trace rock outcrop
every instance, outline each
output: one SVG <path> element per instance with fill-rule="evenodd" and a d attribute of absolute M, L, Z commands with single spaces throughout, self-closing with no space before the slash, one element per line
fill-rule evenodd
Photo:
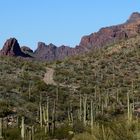
<path fill-rule="evenodd" d="M 15 38 L 11 38 L 9 39 L 5 42 L 3 47 L 1 51 L 0 50 L 0 55 L 13 56 L 27 57 L 31 57 L 30 56 L 22 52 L 18 42 Z"/>
<path fill-rule="evenodd" d="M 21 49 L 22 52 L 27 53 L 33 53 L 33 50 L 26 46 L 22 46 Z"/>
<path fill-rule="evenodd" d="M 34 53 L 33 50 L 26 46 L 22 46 L 21 49 L 21 51 L 25 54 L 30 57 L 34 57 Z"/>
<path fill-rule="evenodd" d="M 136 12 L 135 12 L 133 13 L 132 13 L 130 17 L 130 18 L 125 22 L 129 24 L 130 23 L 139 22 L 140 20 L 140 13 Z"/>

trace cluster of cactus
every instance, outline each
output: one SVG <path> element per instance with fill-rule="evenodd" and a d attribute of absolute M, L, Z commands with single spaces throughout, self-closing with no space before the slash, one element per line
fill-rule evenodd
<path fill-rule="evenodd" d="M 102 96 L 102 93 L 101 95 L 100 90 L 96 90 L 99 88 L 95 87 L 95 92 L 93 96 L 89 95 L 81 95 L 80 93 L 79 100 L 79 108 L 77 112 L 78 112 L 77 117 L 82 123 L 83 121 L 84 126 L 89 126 L 89 123 L 91 127 L 91 131 L 93 130 L 94 124 L 96 121 L 96 117 L 97 119 L 99 114 L 100 115 L 104 116 L 106 111 L 110 109 L 115 112 L 118 103 L 120 103 L 119 90 L 116 90 L 116 96 L 114 96 L 115 101 L 112 104 L 111 99 L 111 97 L 110 97 L 108 92 L 107 92 L 103 94 L 107 94 Z M 125 107 L 121 107 L 123 108 L 127 107 L 127 119 L 129 123 L 131 123 L 133 119 L 134 110 L 135 108 L 135 104 L 133 90 L 133 84 L 132 86 L 132 91 L 128 91 L 127 94 L 127 98 L 126 98 L 127 103 Z M 130 102 L 130 98 L 133 98 L 133 103 Z M 133 96 L 129 96 L 131 95 L 132 92 Z M 73 119 L 68 119 L 71 120 Z M 120 109 L 121 111 L 121 108 Z"/>
<path fill-rule="evenodd" d="M 49 108 L 49 96 L 47 99 L 47 102 L 45 106 L 42 106 L 41 102 L 40 100 L 39 109 L 39 115 L 40 113 L 39 117 L 40 123 L 40 127 L 42 130 L 44 126 L 45 134 L 50 133 L 53 135 L 55 134 L 56 122 L 56 101 L 54 100 L 52 112 L 52 114 L 51 118 L 52 118 L 50 121 Z"/>

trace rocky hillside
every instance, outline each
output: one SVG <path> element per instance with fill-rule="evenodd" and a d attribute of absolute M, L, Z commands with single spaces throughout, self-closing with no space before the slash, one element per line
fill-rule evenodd
<path fill-rule="evenodd" d="M 20 140 L 21 138 L 20 133 L 21 119 L 23 115 L 25 119 L 26 139 L 29 139 L 32 134 L 35 140 L 41 139 L 44 140 L 58 139 L 81 140 L 84 136 L 86 140 L 88 136 L 90 140 L 103 140 L 105 136 L 110 140 L 131 140 L 139 134 L 139 124 L 137 116 L 139 115 L 140 81 L 140 36 L 136 36 L 129 39 L 122 40 L 117 43 L 99 49 L 95 49 L 85 54 L 66 59 L 62 61 L 58 61 L 51 63 L 46 63 L 30 60 L 27 61 L 21 58 L 7 57 L 0 57 L 0 118 L 3 118 L 4 126 L 3 136 L 7 140 Z M 51 73 L 49 79 L 54 81 L 47 85 L 43 80 L 44 77 L 50 69 Z"/>
<path fill-rule="evenodd" d="M 85 52 L 87 52 L 95 48 L 103 47 L 110 44 L 110 45 L 117 42 L 121 40 L 127 39 L 138 35 L 139 33 L 140 35 L 140 14 L 136 12 L 135 11 L 125 23 L 119 25 L 108 27 L 103 28 L 98 31 L 98 32 L 82 37 L 81 42 L 74 48 L 72 48 L 68 46 L 63 45 L 63 46 L 58 47 L 52 44 L 46 45 L 45 43 L 41 42 L 38 43 L 38 46 L 34 53 L 31 52 L 29 48 L 26 47 L 26 52 L 25 51 L 24 52 L 25 48 L 21 50 L 19 47 L 19 45 L 16 39 L 11 39 L 7 40 L 2 49 L 0 53 L 0 55 L 18 56 L 25 57 L 29 57 L 30 55 L 36 59 L 41 60 L 45 60 L 49 61 L 56 60 L 61 60 L 69 56 L 72 56 L 84 53 Z M 29 53 L 26 53 L 28 52 L 29 50 Z"/>

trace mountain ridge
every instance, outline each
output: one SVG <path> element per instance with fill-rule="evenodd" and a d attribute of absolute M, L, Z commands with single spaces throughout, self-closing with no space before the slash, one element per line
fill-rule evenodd
<path fill-rule="evenodd" d="M 37 49 L 33 52 L 28 53 L 28 51 L 24 52 L 23 49 L 18 49 L 21 47 L 18 45 L 17 53 L 16 55 L 16 49 L 14 53 L 13 50 L 12 45 L 15 46 L 17 46 L 9 42 L 15 42 L 17 45 L 18 41 L 14 38 L 9 38 L 11 39 L 7 40 L 2 49 L 0 52 L 0 55 L 20 56 L 23 57 L 30 57 L 30 55 L 36 59 L 39 60 L 45 60 L 50 61 L 57 60 L 61 60 L 67 57 L 76 55 L 87 52 L 95 48 L 103 47 L 104 46 L 114 43 L 123 39 L 125 39 L 133 37 L 139 34 L 140 34 L 140 13 L 136 12 L 135 12 L 131 14 L 129 18 L 125 23 L 117 25 L 102 28 L 97 32 L 89 34 L 91 35 L 86 35 L 82 37 L 80 42 L 79 45 L 75 46 L 75 48 L 72 48 L 68 46 L 63 45 L 58 47 L 51 43 L 48 45 L 47 45 L 43 42 L 38 42 L 38 44 Z M 26 47 L 27 50 L 32 50 L 30 49 Z M 18 54 L 19 53 L 20 51 L 20 54 Z"/>

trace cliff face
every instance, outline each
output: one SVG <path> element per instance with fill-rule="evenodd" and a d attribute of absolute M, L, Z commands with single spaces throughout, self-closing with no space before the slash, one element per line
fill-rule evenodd
<path fill-rule="evenodd" d="M 129 38 L 135 36 L 140 33 L 140 14 L 138 13 L 133 13 L 128 20 L 124 24 L 108 27 L 100 29 L 97 33 L 92 33 L 91 35 L 85 36 L 81 39 L 81 41 L 79 45 L 82 47 L 88 47 L 89 49 L 93 47 L 100 47 L 104 46 L 108 44 L 110 44 L 116 41 L 120 41 L 118 40 Z"/>
<path fill-rule="evenodd" d="M 125 39 L 130 38 L 139 34 L 140 34 L 140 13 L 134 12 L 127 21 L 123 24 L 118 25 L 104 28 L 101 28 L 98 32 L 85 36 L 82 37 L 80 44 L 75 47 L 76 48 L 71 48 L 65 45 L 58 47 L 52 44 L 46 45 L 45 43 L 41 42 L 38 43 L 38 46 L 33 55 L 36 59 L 41 60 L 53 61 L 54 60 L 64 59 L 65 57 L 75 55 L 89 51 L 92 49 L 94 49 L 96 47 L 102 47 L 116 42 Z M 3 48 L 0 53 L 1 55 L 18 56 L 26 57 L 28 55 L 24 53 L 30 51 L 29 55 L 31 53 L 32 53 L 30 49 L 26 47 L 22 48 L 22 52 L 19 45 L 16 39 L 14 38 L 10 38 L 12 39 L 7 40 L 3 47 Z"/>

